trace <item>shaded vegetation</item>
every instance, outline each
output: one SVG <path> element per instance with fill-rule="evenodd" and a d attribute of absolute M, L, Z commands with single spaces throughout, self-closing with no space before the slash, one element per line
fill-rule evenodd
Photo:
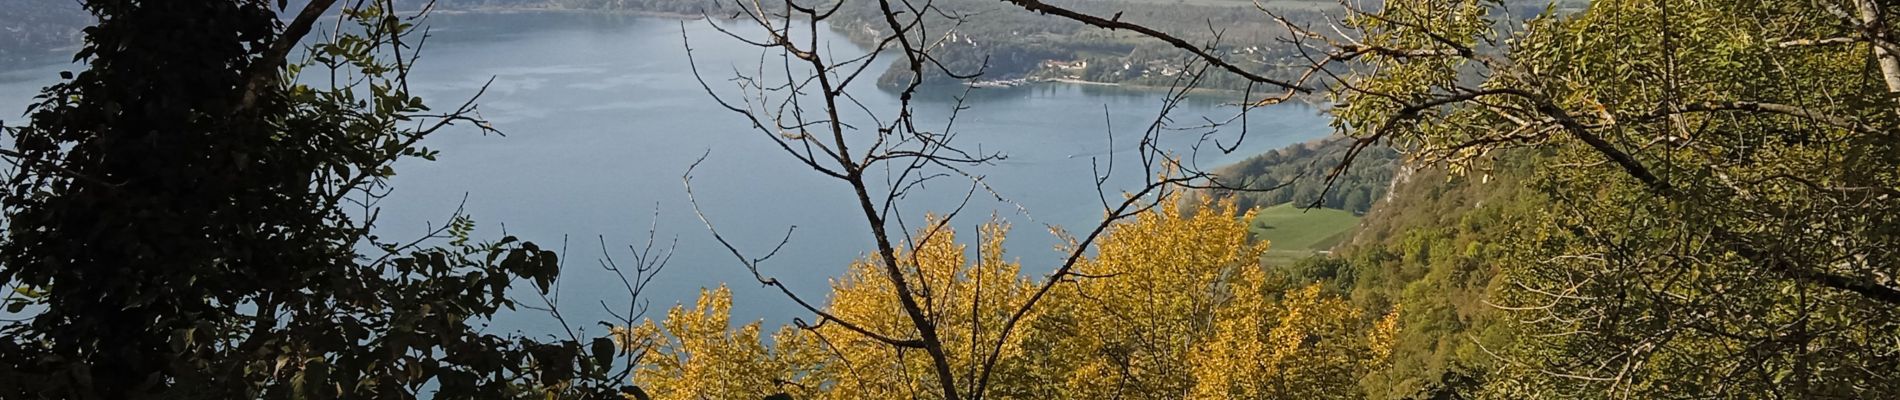
<path fill-rule="evenodd" d="M 1386 191 L 1396 176 L 1402 172 L 1400 155 L 1388 147 L 1374 147 L 1357 156 L 1343 171 L 1337 171 L 1353 143 L 1350 138 L 1332 137 L 1268 152 L 1215 170 L 1220 179 L 1241 190 L 1212 190 L 1211 194 L 1220 198 L 1234 198 L 1242 208 L 1270 207 L 1289 203 L 1299 207 L 1321 207 L 1364 215 L 1377 202 L 1386 197 Z"/>
<path fill-rule="evenodd" d="M 407 90 L 408 59 L 400 54 L 412 25 L 377 3 L 344 11 L 358 31 L 313 45 L 306 57 L 292 52 L 328 2 L 301 13 L 255 1 L 96 1 L 84 4 L 97 18 L 77 56 L 88 68 L 45 89 L 26 126 L 8 127 L 12 165 L 0 198 L 8 229 L 0 239 L 0 271 L 8 312 L 26 312 L 0 327 L 0 397 L 80 399 L 211 398 L 616 398 L 623 383 L 611 375 L 618 354 L 608 338 L 543 340 L 486 332 L 476 325 L 518 305 L 509 291 L 522 282 L 545 294 L 560 270 L 555 253 L 510 237 L 486 242 L 469 237 L 475 223 L 457 210 L 441 228 L 419 239 L 383 239 L 370 233 L 396 159 L 434 159 L 435 153 L 417 143 L 451 123 L 483 126 L 468 106 L 435 112 Z M 318 84 L 298 80 L 304 70 L 352 78 Z M 286 22 L 279 12 L 302 15 Z"/>

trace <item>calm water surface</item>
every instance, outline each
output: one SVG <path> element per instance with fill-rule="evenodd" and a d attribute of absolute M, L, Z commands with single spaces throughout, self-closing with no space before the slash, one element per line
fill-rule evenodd
<path fill-rule="evenodd" d="M 647 294 L 657 318 L 674 303 L 691 303 L 700 289 L 728 283 L 734 294 L 734 320 L 782 323 L 806 314 L 774 291 L 762 287 L 712 237 L 691 211 L 680 176 L 703 154 L 707 161 L 695 172 L 694 189 L 706 214 L 734 244 L 756 255 L 769 250 L 791 225 L 797 227 L 790 244 L 762 268 L 812 300 L 823 302 L 828 280 L 873 246 L 847 185 L 805 169 L 736 115 L 717 106 L 693 78 L 685 51 L 687 41 L 713 86 L 730 95 L 732 71 L 756 71 L 762 59 L 770 65 L 778 59 L 719 34 L 707 23 L 650 18 L 554 14 L 502 14 L 498 15 L 436 15 L 427 22 L 432 32 L 411 85 L 437 108 L 453 107 L 491 78 L 495 81 L 481 101 L 481 113 L 507 136 L 483 136 L 470 129 L 444 133 L 424 144 L 443 153 L 438 162 L 409 161 L 399 165 L 394 194 L 382 204 L 381 235 L 387 238 L 413 237 L 446 220 L 459 203 L 478 220 L 480 237 L 516 236 L 567 252 L 560 307 L 577 328 L 600 329 L 591 322 L 609 318 L 601 304 L 626 304 L 621 281 L 596 263 L 605 253 L 624 263 L 631 258 L 626 245 L 644 243 L 649 227 L 657 227 L 662 242 L 678 242 L 669 265 Z M 1091 160 L 1114 160 L 1122 167 L 1108 184 L 1131 189 L 1142 183 L 1133 146 L 1164 101 L 1161 92 L 1077 85 L 1038 85 L 973 92 L 954 129 L 964 147 L 1006 154 L 1007 160 L 973 169 L 1007 201 L 979 195 L 953 224 L 965 233 L 994 215 L 1015 227 L 1006 249 L 1028 274 L 1046 274 L 1060 259 L 1046 225 L 1089 229 L 1103 216 L 1092 180 Z M 1253 112 L 1244 144 L 1234 154 L 1220 154 L 1207 144 L 1194 160 L 1207 168 L 1327 134 L 1326 121 L 1314 109 L 1295 106 Z M 77 70 L 60 55 L 39 66 L 0 72 L 0 117 L 12 125 L 40 86 L 55 81 L 60 69 Z M 969 188 L 967 181 L 941 180 L 902 201 L 913 227 L 925 211 L 948 212 Z M 1170 116 L 1177 126 L 1193 125 L 1202 118 L 1224 119 L 1237 110 L 1211 98 L 1190 102 Z M 925 94 L 916 107 L 921 119 L 939 127 L 955 103 L 949 94 Z M 538 313 L 501 317 L 495 329 L 547 332 L 554 320 Z M 896 97 L 872 87 L 868 79 L 854 94 L 875 112 L 891 116 Z M 1188 155 L 1202 131 L 1168 133 L 1163 146 Z M 819 37 L 839 52 L 856 48 L 841 38 L 823 31 Z M 1215 135 L 1228 145 L 1240 132 L 1234 126 Z"/>

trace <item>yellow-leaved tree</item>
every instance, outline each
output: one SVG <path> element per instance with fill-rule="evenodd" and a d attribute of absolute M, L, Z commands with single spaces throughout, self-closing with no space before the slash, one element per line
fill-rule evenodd
<path fill-rule="evenodd" d="M 737 327 L 730 326 L 731 294 L 723 285 L 714 290 L 702 290 L 695 307 L 691 309 L 678 305 L 670 309 L 663 324 L 658 326 L 651 320 L 633 328 L 615 327 L 612 335 L 627 351 L 644 355 L 634 376 L 635 383 L 656 400 L 757 399 L 780 393 L 808 396 L 810 386 L 801 386 L 800 368 L 815 365 L 813 355 L 796 346 L 767 347 L 761 340 L 761 323 L 757 321 Z M 785 341 L 794 331 L 788 327 L 779 331 L 774 341 Z"/>
<path fill-rule="evenodd" d="M 1186 204 L 1165 200 L 1159 208 L 1141 214 L 1131 221 L 1114 226 L 1100 238 L 1097 254 L 1076 266 L 1077 275 L 1054 290 L 1032 335 L 1044 358 L 1036 361 L 1043 385 L 1037 395 L 1076 398 L 1179 398 L 1193 386 L 1192 371 L 1185 361 L 1215 324 L 1215 311 L 1230 297 L 1227 285 L 1241 270 L 1258 270 L 1258 259 L 1267 243 L 1250 244 L 1244 222 L 1252 213 L 1238 213 L 1233 203 L 1201 200 Z"/>
<path fill-rule="evenodd" d="M 919 301 L 929 318 L 936 323 L 959 385 L 972 386 L 984 359 L 995 344 L 1002 325 L 1034 289 L 1031 282 L 1019 275 L 1019 264 L 1004 259 L 1003 243 L 1008 227 L 997 222 L 983 225 L 975 260 L 970 260 L 967 246 L 956 241 L 956 232 L 945 221 L 933 219 L 913 236 L 914 247 L 900 251 L 897 258 L 905 279 L 920 291 Z M 798 331 L 795 340 L 779 344 L 821 349 L 827 357 L 810 377 L 824 382 L 828 390 L 812 399 L 930 398 L 939 391 L 930 361 L 918 350 L 896 348 L 834 323 Z M 915 328 L 905 316 L 884 269 L 872 259 L 854 262 L 844 277 L 833 282 L 831 302 L 826 311 L 840 319 L 854 322 L 861 328 L 889 337 L 916 337 Z M 1005 339 L 999 364 L 1014 364 L 1025 355 L 1015 339 Z M 997 382 L 1003 392 L 1011 382 Z"/>
<path fill-rule="evenodd" d="M 935 218 L 896 256 L 903 278 L 917 289 L 922 308 L 938 330 L 960 389 L 977 388 L 989 353 L 1003 344 L 982 397 L 1004 399 L 1087 398 L 1194 398 L 1357 397 L 1359 376 L 1385 358 L 1397 327 L 1396 313 L 1377 320 L 1315 284 L 1294 288 L 1277 273 L 1262 269 L 1258 260 L 1267 243 L 1250 243 L 1245 223 L 1253 214 L 1239 212 L 1232 202 L 1197 200 L 1185 203 L 1168 201 L 1104 232 L 1094 256 L 1080 261 L 1008 337 L 1001 337 L 1002 325 L 1037 290 L 1034 282 L 1021 276 L 1019 263 L 1004 259 L 1005 224 L 984 224 L 976 252 L 957 242 L 955 230 Z M 724 289 L 706 292 L 696 309 L 674 308 L 661 329 L 652 323 L 621 332 L 626 343 L 649 346 L 654 356 L 635 378 L 658 399 L 755 399 L 782 392 L 803 399 L 938 398 L 933 362 L 918 349 L 897 347 L 870 335 L 894 338 L 917 336 L 882 268 L 875 260 L 860 260 L 833 284 L 827 315 L 852 324 L 831 323 L 782 329 L 769 347 L 761 343 L 759 323 L 731 328 L 726 315 L 730 300 Z"/>
<path fill-rule="evenodd" d="M 1313 284 L 1280 293 L 1283 297 L 1277 301 L 1268 300 L 1265 279 L 1259 274 L 1248 270 L 1236 284 L 1235 298 L 1220 310 L 1215 333 L 1190 357 L 1195 383 L 1191 397 L 1202 399 L 1242 398 L 1349 399 L 1365 397 L 1359 392 L 1358 379 L 1371 369 L 1380 365 L 1389 354 L 1397 329 L 1397 312 L 1390 313 L 1371 324 L 1362 323 L 1365 313 L 1337 295 L 1324 293 L 1321 285 Z"/>
<path fill-rule="evenodd" d="M 698 308 L 689 311 L 677 307 L 667 315 L 664 333 L 651 322 L 633 329 L 622 329 L 625 344 L 648 343 L 656 357 L 635 378 L 642 387 L 650 388 L 655 399 L 757 399 L 785 392 L 799 399 L 930 398 L 937 391 L 931 363 L 919 350 L 897 348 L 836 323 L 784 328 L 776 335 L 770 348 L 761 343 L 758 322 L 728 329 L 729 296 L 723 288 L 702 295 Z M 957 233 L 946 221 L 936 219 L 913 235 L 915 245 L 899 252 L 897 258 L 905 279 L 920 290 L 919 301 L 932 321 L 936 320 L 957 371 L 969 371 L 957 380 L 967 386 L 977 377 L 977 368 L 996 342 L 997 331 L 1034 288 L 1028 280 L 1020 276 L 1018 263 L 1005 260 L 1002 243 L 1008 227 L 999 223 L 984 224 L 975 260 L 970 259 L 967 246 L 957 242 Z M 824 311 L 859 328 L 886 337 L 916 337 L 915 329 L 906 318 L 884 269 L 872 259 L 853 262 L 844 276 L 833 281 L 830 302 Z M 1005 343 L 999 364 L 1014 365 L 1023 355 L 1020 346 Z"/>

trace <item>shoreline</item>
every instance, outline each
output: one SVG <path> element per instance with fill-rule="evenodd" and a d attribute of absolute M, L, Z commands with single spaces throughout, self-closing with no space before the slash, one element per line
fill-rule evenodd
<path fill-rule="evenodd" d="M 437 9 L 429 10 L 429 14 L 446 15 L 505 14 L 549 13 L 562 14 L 582 14 L 591 15 L 614 16 L 648 17 L 679 20 L 718 19 L 702 14 L 691 14 L 661 11 L 631 10 L 611 10 L 547 7 L 482 7 L 470 9 Z M 409 10 L 404 12 L 418 12 L 423 10 Z"/>
<path fill-rule="evenodd" d="M 1067 84 L 1082 85 L 1116 86 L 1124 86 L 1124 84 L 1115 82 L 1110 82 L 1092 81 L 1079 79 L 1063 78 L 1049 78 L 1044 80 L 1046 82 L 1055 82 Z"/>
<path fill-rule="evenodd" d="M 958 86 L 966 86 L 982 89 L 995 89 L 1024 88 L 1033 86 L 1054 84 L 1087 87 L 1114 88 L 1121 90 L 1152 92 L 1170 92 L 1179 89 L 1175 87 L 1132 83 L 1095 81 L 1067 78 L 1021 78 L 1005 80 L 982 80 L 962 83 Z M 1325 96 L 1321 94 L 1297 94 L 1280 104 L 1295 103 L 1305 105 L 1323 111 L 1330 108 Z M 1243 94 L 1244 90 L 1204 87 L 1195 87 L 1187 89 L 1187 95 L 1206 97 L 1237 95 Z"/>
<path fill-rule="evenodd" d="M 722 19 L 703 14 L 688 14 L 662 11 L 585 9 L 554 7 L 480 7 L 469 9 L 433 9 L 429 13 L 447 15 L 547 13 L 660 18 L 685 21 L 704 20 L 737 20 L 736 18 Z M 1038 85 L 1057 84 L 1091 87 L 1109 87 L 1127 90 L 1161 92 L 1171 92 L 1178 88 L 1169 86 L 1121 82 L 1109 82 L 1067 78 L 1040 78 L 1022 77 L 1011 79 L 977 80 L 960 82 L 955 86 L 966 86 L 978 88 L 999 88 L 1003 89 Z M 1323 111 L 1330 108 L 1325 96 L 1320 94 L 1304 94 L 1294 96 L 1282 103 L 1298 103 Z M 1189 88 L 1187 95 L 1194 96 L 1241 95 L 1246 90 L 1208 87 Z M 845 35 L 848 41 L 857 42 L 855 36 Z"/>

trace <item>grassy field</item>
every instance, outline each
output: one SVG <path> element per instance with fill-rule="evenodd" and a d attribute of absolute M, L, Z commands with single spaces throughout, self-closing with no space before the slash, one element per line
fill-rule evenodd
<path fill-rule="evenodd" d="M 1330 209 L 1301 209 L 1288 203 L 1259 210 L 1254 220 L 1249 223 L 1249 229 L 1255 238 L 1270 241 L 1269 251 L 1263 257 L 1263 262 L 1272 265 L 1280 265 L 1330 248 L 1344 239 L 1350 229 L 1358 223 L 1360 217 L 1345 211 Z"/>

